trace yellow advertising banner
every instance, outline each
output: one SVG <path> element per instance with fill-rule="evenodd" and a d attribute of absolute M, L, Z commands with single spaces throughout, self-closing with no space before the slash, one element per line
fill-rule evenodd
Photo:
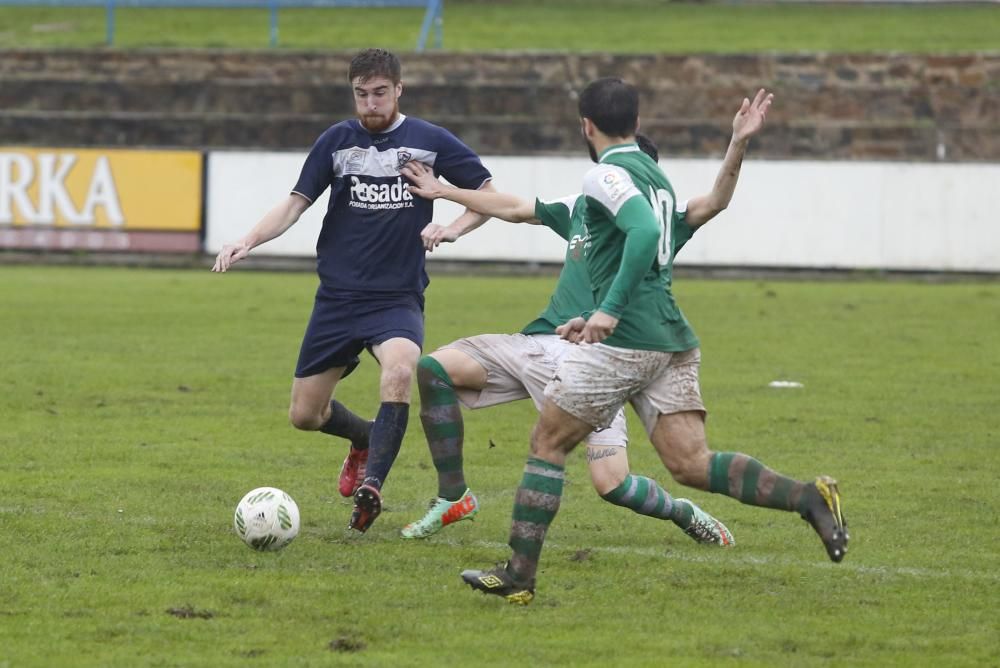
<path fill-rule="evenodd" d="M 120 150 L 0 147 L 0 226 L 105 231 L 151 231 L 198 232 L 201 227 L 202 201 L 202 157 L 200 153 L 188 151 Z"/>

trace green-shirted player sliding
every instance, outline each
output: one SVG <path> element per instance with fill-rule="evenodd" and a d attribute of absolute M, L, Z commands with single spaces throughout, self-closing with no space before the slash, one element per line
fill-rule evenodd
<path fill-rule="evenodd" d="M 845 557 L 848 539 L 836 481 L 824 476 L 807 483 L 782 476 L 745 454 L 709 451 L 704 430 L 705 411 L 698 382 L 700 355 L 697 338 L 677 306 L 670 291 L 674 240 L 690 232 L 693 200 L 678 208 L 672 187 L 658 166 L 635 146 L 639 103 L 636 89 L 617 78 L 595 80 L 583 90 L 578 101 L 582 131 L 596 165 L 584 178 L 586 246 L 585 256 L 598 307 L 587 319 L 577 317 L 556 329 L 562 337 L 581 344 L 564 357 L 554 378 L 547 385 L 538 423 L 532 432 L 531 451 L 514 504 L 509 561 L 491 570 L 464 570 L 462 579 L 475 589 L 524 605 L 533 599 L 539 558 L 546 533 L 557 512 L 562 494 L 566 456 L 589 432 L 607 425 L 627 400 L 634 406 L 659 454 L 668 462 L 675 452 L 684 465 L 670 470 L 679 481 L 753 505 L 799 513 L 815 529 L 834 563 Z M 743 156 L 754 122 L 741 123 L 738 113 L 727 159 L 737 143 Z M 753 110 L 758 128 L 771 101 L 762 89 L 752 103 L 745 99 L 740 112 Z"/>
<path fill-rule="evenodd" d="M 438 479 L 438 493 L 424 516 L 401 529 L 404 538 L 424 538 L 459 520 L 472 518 L 478 511 L 478 501 L 465 482 L 463 467 L 463 422 L 460 404 L 472 410 L 530 397 L 540 407 L 545 388 L 563 356 L 575 346 L 556 335 L 554 329 L 571 318 L 594 308 L 589 276 L 583 258 L 584 231 L 581 219 L 585 204 L 582 194 L 550 202 L 522 200 L 514 196 L 458 189 L 443 185 L 427 167 L 415 162 L 400 171 L 411 180 L 411 193 L 430 199 L 442 198 L 472 204 L 477 212 L 511 221 L 546 225 L 568 242 L 563 269 L 546 310 L 517 334 L 486 334 L 457 340 L 422 358 L 418 365 L 418 385 L 421 397 L 421 418 Z M 670 520 L 699 543 L 733 546 L 734 540 L 725 526 L 687 499 L 674 499 L 653 478 L 630 474 L 626 451 L 627 435 L 624 411 L 619 409 L 608 428 L 586 436 L 588 465 L 595 490 L 604 500 L 651 517 Z M 642 148 L 656 160 L 658 154 L 654 144 L 643 137 Z M 443 227 L 439 235 L 429 231 L 431 249 L 445 233 Z M 691 235 L 676 239 L 675 253 Z M 461 236 L 456 227 L 447 231 L 448 238 Z M 472 228 L 462 227 L 461 234 Z"/>

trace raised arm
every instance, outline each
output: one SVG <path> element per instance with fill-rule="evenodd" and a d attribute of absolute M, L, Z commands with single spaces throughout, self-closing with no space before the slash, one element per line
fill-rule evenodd
<path fill-rule="evenodd" d="M 760 89 L 752 102 L 744 97 L 742 104 L 733 121 L 733 134 L 721 167 L 711 191 L 707 194 L 696 197 L 687 202 L 686 223 L 693 228 L 697 228 L 706 223 L 727 207 L 731 201 L 739 176 L 742 164 L 750 138 L 763 128 L 767 112 L 773 100 L 773 94 L 767 93 L 764 89 Z"/>
<path fill-rule="evenodd" d="M 400 169 L 401 174 L 411 182 L 409 192 L 429 200 L 444 199 L 466 206 L 466 211 L 448 226 L 429 224 L 422 234 L 426 249 L 431 250 L 441 242 L 451 242 L 482 225 L 488 218 L 495 217 L 510 222 L 518 223 L 522 222 L 537 223 L 533 203 L 513 195 L 497 192 L 490 181 L 478 190 L 456 188 L 439 181 L 427 166 L 418 162 L 409 162 Z"/>
<path fill-rule="evenodd" d="M 492 217 L 490 214 L 477 211 L 472 209 L 467 206 L 463 213 L 448 225 L 443 227 L 434 223 L 430 224 L 422 231 L 421 235 L 426 250 L 431 251 L 442 242 L 451 242 L 480 227 Z M 467 191 L 478 194 L 496 194 L 495 189 L 491 182 L 486 182 L 477 191 Z"/>
<path fill-rule="evenodd" d="M 231 244 L 226 244 L 218 254 L 212 272 L 225 272 L 235 263 L 245 258 L 252 249 L 281 235 L 294 224 L 311 204 L 305 197 L 296 193 L 292 193 L 265 214 L 259 222 L 241 239 Z"/>

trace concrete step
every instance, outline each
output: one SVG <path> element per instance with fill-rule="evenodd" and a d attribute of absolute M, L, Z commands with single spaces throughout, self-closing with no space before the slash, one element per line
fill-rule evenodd
<path fill-rule="evenodd" d="M 43 146 L 94 146 L 263 149 L 270 150 L 306 150 L 330 123 L 325 115 L 186 114 L 155 112 L 128 113 L 0 111 L 0 144 Z M 990 146 L 996 145 L 998 129 L 994 126 L 960 126 L 940 128 L 923 124 L 774 122 L 767 132 L 754 140 L 754 158 L 964 160 L 991 160 Z M 583 153 L 577 124 L 542 124 L 534 118 L 498 116 L 474 117 L 459 115 L 435 119 L 483 155 L 517 155 Z M 722 156 L 730 136 L 727 127 L 700 119 L 650 119 L 643 120 L 643 130 L 659 144 L 663 157 L 689 157 Z"/>
<path fill-rule="evenodd" d="M 753 142 L 759 157 L 933 159 L 1000 161 L 1000 52 L 962 55 L 887 54 L 631 55 L 534 53 L 458 54 L 404 54 L 404 111 L 448 127 L 480 151 L 498 153 L 577 152 L 580 148 L 575 94 L 589 79 L 614 74 L 638 83 L 643 97 L 642 127 L 672 155 L 713 155 L 722 153 L 739 100 L 764 85 L 777 93 L 767 132 Z M 332 52 L 193 50 L 25 50 L 0 50 L 0 144 L 63 145 L 129 145 L 207 147 L 305 148 L 330 124 L 354 114 L 350 91 L 345 78 L 352 53 Z"/>
<path fill-rule="evenodd" d="M 23 76 L 0 76 L 0 109 L 30 111 L 78 111 L 192 113 L 320 114 L 332 120 L 353 116 L 354 110 L 349 86 L 307 83 L 292 85 L 263 81 L 223 80 L 208 82 L 190 81 L 144 81 L 61 78 L 36 79 Z M 775 91 L 777 98 L 770 118 L 775 121 L 845 122 L 856 121 L 905 123 L 928 122 L 940 124 L 973 123 L 1000 125 L 1000 94 L 979 87 L 953 86 L 930 97 L 928 89 L 914 86 L 890 88 L 868 87 L 845 90 L 780 88 Z M 545 84 L 425 84 L 405 88 L 402 104 L 404 111 L 430 120 L 451 115 L 492 116 L 533 116 L 543 123 L 575 123 L 577 101 L 564 87 Z M 643 118 L 673 119 L 696 117 L 728 126 L 742 97 L 749 92 L 733 86 L 690 85 L 667 89 L 659 87 L 642 89 Z"/>
<path fill-rule="evenodd" d="M 191 113 L 322 114 L 332 120 L 354 116 L 354 106 L 351 88 L 346 85 L 307 84 L 289 85 L 278 83 L 234 80 L 206 82 L 186 81 L 137 81 L 94 79 L 38 79 L 0 76 L 0 109 L 42 111 L 168 112 Z M 401 105 L 406 112 L 430 119 L 442 115 L 532 115 L 545 119 L 556 114 L 575 115 L 576 104 L 564 91 L 547 86 L 515 85 L 472 85 L 464 86 L 429 84 L 405 88 Z"/>
<path fill-rule="evenodd" d="M 600 76 L 618 76 L 650 86 L 727 85 L 751 89 L 759 85 L 815 89 L 825 86 L 834 88 L 956 85 L 993 88 L 1000 82 L 1000 52 L 947 55 L 921 54 L 836 54 L 814 53 L 727 54 L 625 54 L 528 52 L 402 54 L 404 82 L 412 84 L 454 84 L 477 83 L 521 85 L 527 83 L 577 87 Z M 95 77 L 144 81 L 210 81 L 232 79 L 281 83 L 347 84 L 346 75 L 353 52 L 184 49 L 121 50 L 113 49 L 0 49 L 0 76 Z"/>

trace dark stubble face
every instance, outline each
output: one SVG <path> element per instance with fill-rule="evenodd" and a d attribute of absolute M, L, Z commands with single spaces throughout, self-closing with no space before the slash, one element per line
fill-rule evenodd
<path fill-rule="evenodd" d="M 401 92 L 401 85 L 383 76 L 374 76 L 366 80 L 357 77 L 352 83 L 354 91 L 355 113 L 360 122 L 368 132 L 375 134 L 386 131 L 397 119 L 399 115 L 399 96 Z"/>
<path fill-rule="evenodd" d="M 590 159 L 595 163 L 599 163 L 598 155 L 594 146 L 591 142 L 586 136 L 581 128 L 581 136 L 587 146 Z"/>
<path fill-rule="evenodd" d="M 392 108 L 388 113 L 371 113 L 359 114 L 358 117 L 363 126 L 371 133 L 376 134 L 380 133 L 388 129 L 398 116 L 399 112 L 399 104 L 397 99 Z"/>

